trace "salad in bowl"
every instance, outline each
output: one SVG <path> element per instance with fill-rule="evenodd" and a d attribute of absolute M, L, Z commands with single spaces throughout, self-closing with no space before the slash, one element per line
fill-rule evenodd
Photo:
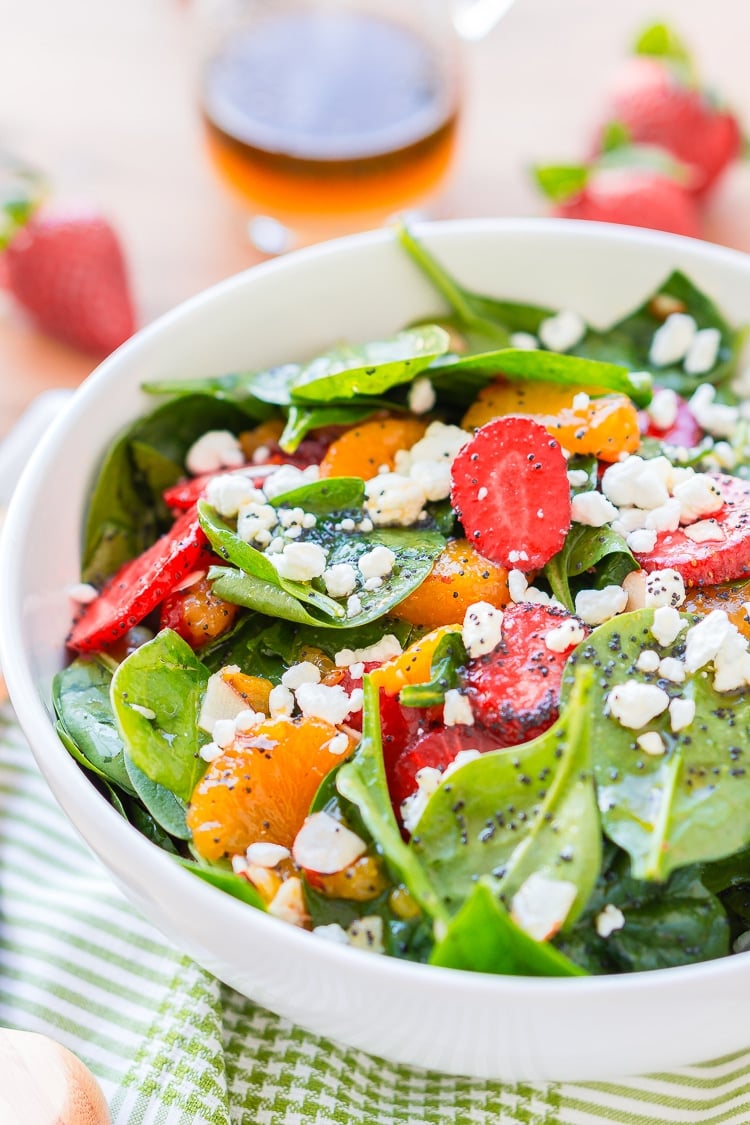
<path fill-rule="evenodd" d="M 577 311 L 483 295 L 460 284 L 426 246 L 405 228 L 398 235 L 405 262 L 420 270 L 449 308 L 365 343 L 331 337 L 328 352 L 258 370 L 195 378 L 150 378 L 142 386 L 155 405 L 118 435 L 98 469 L 87 504 L 80 581 L 67 588 L 73 603 L 66 665 L 55 674 L 52 690 L 59 738 L 117 812 L 185 869 L 247 904 L 326 941 L 400 959 L 490 974 L 557 977 L 631 973 L 721 958 L 750 949 L 750 414 L 742 400 L 741 333 L 687 273 L 672 271 L 630 313 L 596 328 Z"/>

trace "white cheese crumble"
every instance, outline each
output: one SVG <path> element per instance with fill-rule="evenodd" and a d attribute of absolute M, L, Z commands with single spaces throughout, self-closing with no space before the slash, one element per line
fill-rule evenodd
<path fill-rule="evenodd" d="M 409 526 L 420 519 L 427 497 L 421 485 L 416 481 L 397 473 L 388 473 L 373 478 L 365 483 L 366 498 L 364 506 L 375 525 L 382 526 Z"/>
<path fill-rule="evenodd" d="M 246 542 L 251 543 L 258 541 L 265 546 L 271 541 L 270 532 L 277 526 L 278 518 L 276 510 L 270 505 L 253 500 L 239 505 L 237 513 L 237 533 L 240 539 Z"/>
<path fill-rule="evenodd" d="M 658 430 L 668 430 L 673 426 L 677 418 L 679 398 L 675 391 L 669 388 L 659 388 L 654 391 L 651 403 L 646 408 L 647 414 Z"/>
<path fill-rule="evenodd" d="M 362 602 L 360 596 L 357 594 L 351 594 L 347 601 L 347 616 L 351 618 L 359 615 L 362 611 Z"/>
<path fill-rule="evenodd" d="M 417 483 L 427 500 L 436 501 L 447 498 L 451 489 L 451 465 L 462 448 L 471 438 L 471 434 L 456 426 L 435 421 L 429 425 L 423 437 L 408 450 L 399 450 L 395 456 L 395 472 Z"/>
<path fill-rule="evenodd" d="M 697 387 L 690 399 L 688 405 L 694 417 L 701 427 L 712 436 L 718 438 L 729 438 L 733 436 L 740 414 L 737 407 L 726 404 L 715 402 L 716 390 L 712 384 L 704 383 Z"/>
<path fill-rule="evenodd" d="M 726 535 L 722 526 L 714 519 L 705 519 L 699 521 L 684 528 L 684 533 L 688 538 L 697 543 L 712 542 L 722 542 L 726 540 Z"/>
<path fill-rule="evenodd" d="M 523 883 L 512 899 L 511 912 L 513 919 L 520 928 L 537 941 L 546 941 L 559 931 L 564 923 L 577 896 L 577 887 L 569 881 L 551 879 L 540 872 L 534 872 Z"/>
<path fill-rule="evenodd" d="M 314 935 L 331 942 L 342 945 L 349 945 L 349 937 L 343 927 L 338 923 L 328 923 L 330 924 L 320 925 L 313 928 L 312 932 Z"/>
<path fill-rule="evenodd" d="M 202 746 L 199 751 L 199 757 L 204 761 L 210 764 L 218 758 L 224 752 L 215 742 L 211 741 Z"/>
<path fill-rule="evenodd" d="M 235 468 L 246 463 L 239 440 L 228 430 L 212 430 L 202 435 L 188 450 L 185 463 L 189 472 L 194 475 L 200 475 L 220 470 L 224 468 Z"/>
<path fill-rule="evenodd" d="M 611 716 L 628 729 L 638 730 L 668 709 L 670 700 L 666 692 L 655 685 L 644 684 L 635 680 L 630 680 L 614 687 L 607 696 L 606 706 Z"/>
<path fill-rule="evenodd" d="M 303 683 L 296 691 L 297 704 L 305 718 L 318 718 L 337 726 L 341 724 L 355 708 L 351 699 L 340 685 L 329 686 L 321 684 Z"/>
<path fill-rule="evenodd" d="M 343 732 L 339 732 L 328 741 L 325 745 L 327 751 L 335 755 L 339 756 L 345 753 L 349 745 L 349 737 Z"/>
<path fill-rule="evenodd" d="M 696 705 L 694 699 L 680 698 L 676 698 L 671 701 L 669 706 L 670 724 L 672 732 L 676 733 L 688 727 L 693 721 L 696 711 Z"/>
<path fill-rule="evenodd" d="M 294 691 L 305 683 L 318 684 L 321 679 L 321 673 L 319 668 L 313 663 L 309 661 L 303 661 L 289 667 L 282 676 L 281 681 L 282 685 L 290 690 Z"/>
<path fill-rule="evenodd" d="M 387 577 L 393 570 L 396 560 L 396 555 L 392 550 L 382 545 L 378 545 L 371 550 L 363 554 L 358 561 L 358 567 L 362 575 L 366 579 Z"/>
<path fill-rule="evenodd" d="M 600 590 L 582 590 L 576 595 L 575 602 L 576 615 L 587 625 L 594 626 L 602 624 L 625 610 L 628 599 L 627 593 L 621 586 L 610 585 Z"/>
<path fill-rule="evenodd" d="M 265 504 L 265 496 L 263 492 L 255 487 L 251 479 L 242 472 L 219 475 L 210 480 L 206 487 L 206 499 L 216 510 L 222 516 L 228 518 L 236 518 L 241 507 L 250 503 Z"/>
<path fill-rule="evenodd" d="M 621 909 L 609 902 L 596 917 L 595 922 L 596 931 L 599 937 L 606 939 L 613 933 L 623 928 L 625 924 L 625 917 Z"/>
<path fill-rule="evenodd" d="M 474 716 L 469 699 L 457 689 L 449 689 L 445 694 L 443 713 L 443 722 L 446 727 L 461 725 L 470 726 L 474 725 Z"/>
<path fill-rule="evenodd" d="M 326 568 L 326 552 L 319 544 L 309 543 L 290 543 L 285 545 L 282 553 L 271 556 L 271 560 L 281 578 L 293 581 L 309 582 L 314 578 L 322 576 Z"/>
<path fill-rule="evenodd" d="M 295 700 L 292 691 L 282 683 L 273 687 L 269 695 L 269 710 L 271 718 L 287 717 L 291 717 L 294 711 Z"/>
<path fill-rule="evenodd" d="M 654 731 L 651 731 L 639 736 L 636 740 L 637 744 L 647 755 L 655 757 L 662 756 L 666 753 L 666 746 L 660 734 Z"/>
<path fill-rule="evenodd" d="M 419 377 L 411 385 L 408 396 L 408 405 L 411 412 L 416 415 L 425 414 L 432 410 L 436 402 L 436 395 L 432 382 L 426 377 Z"/>
<path fill-rule="evenodd" d="M 319 476 L 319 469 L 316 465 L 309 466 L 302 470 L 290 465 L 283 465 L 266 478 L 263 485 L 263 490 L 267 498 L 271 500 L 317 480 Z"/>
<path fill-rule="evenodd" d="M 221 749 L 225 749 L 232 745 L 234 741 L 236 730 L 234 718 L 223 718 L 216 721 L 213 728 L 212 735 L 212 739 Z"/>
<path fill-rule="evenodd" d="M 542 321 L 539 327 L 538 336 L 545 348 L 557 352 L 566 352 L 578 344 L 586 334 L 587 326 L 581 315 L 572 310 L 561 310 L 557 314 Z"/>
<path fill-rule="evenodd" d="M 635 553 L 647 553 L 652 552 L 656 544 L 657 536 L 657 531 L 650 529 L 639 529 L 630 533 L 626 538 L 626 542 L 629 549 Z"/>
<path fill-rule="evenodd" d="M 669 606 L 676 607 L 684 603 L 686 596 L 684 581 L 680 573 L 670 567 L 646 574 L 644 605 L 648 607 Z"/>
<path fill-rule="evenodd" d="M 674 498 L 678 500 L 680 505 L 680 523 L 689 524 L 701 519 L 718 511 L 723 507 L 724 502 L 720 487 L 717 482 L 705 474 L 696 474 L 676 486 L 673 491 Z"/>
<path fill-rule="evenodd" d="M 691 673 L 697 671 L 713 660 L 717 655 L 724 641 L 730 634 L 733 627 L 726 613 L 722 610 L 713 610 L 688 630 L 686 637 L 685 662 L 687 671 Z"/>
<path fill-rule="evenodd" d="M 659 654 L 655 650 L 643 649 L 639 655 L 635 663 L 636 669 L 645 673 L 651 673 L 656 672 L 659 668 L 661 661 Z"/>
<path fill-rule="evenodd" d="M 501 641 L 503 612 L 487 602 L 476 602 L 469 606 L 465 613 L 462 630 L 462 641 L 469 655 L 472 659 L 493 651 Z"/>
<path fill-rule="evenodd" d="M 719 692 L 733 691 L 750 683 L 750 656 L 747 639 L 741 635 L 735 626 L 731 625 L 730 629 L 721 646 L 714 660 L 715 675 L 713 682 L 714 689 Z"/>
<path fill-rule="evenodd" d="M 347 597 L 356 590 L 357 580 L 356 571 L 352 565 L 347 563 L 339 563 L 325 570 L 322 576 L 328 594 L 332 597 Z"/>
<path fill-rule="evenodd" d="M 655 609 L 651 628 L 651 632 L 658 644 L 664 647 L 673 643 L 682 629 L 686 626 L 686 622 L 681 618 L 677 609 L 671 606 L 660 606 Z"/>
<path fill-rule="evenodd" d="M 273 843 L 260 841 L 250 844 L 246 851 L 246 858 L 249 863 L 268 868 L 274 868 L 283 860 L 290 857 L 290 850 L 285 846 Z"/>
<path fill-rule="evenodd" d="M 589 477 L 585 470 L 568 470 L 567 473 L 568 482 L 572 488 L 581 488 L 588 482 Z"/>
<path fill-rule="evenodd" d="M 585 411 L 590 404 L 591 400 L 589 395 L 585 392 L 579 392 L 574 397 L 572 401 L 572 408 L 576 411 Z"/>
<path fill-rule="evenodd" d="M 539 342 L 536 336 L 532 334 L 524 332 L 515 332 L 510 335 L 509 339 L 509 343 L 512 348 L 519 350 L 537 350 L 539 347 Z"/>
<path fill-rule="evenodd" d="M 348 649 L 339 650 L 335 655 L 335 663 L 337 668 L 346 668 L 352 665 L 374 662 L 383 663 L 401 655 L 403 651 L 400 641 L 394 634 L 386 634 L 381 638 L 368 647 L 356 650 Z"/>
<path fill-rule="evenodd" d="M 572 520 L 583 525 L 595 527 L 600 527 L 617 518 L 618 514 L 618 509 L 598 491 L 589 491 L 576 494 L 572 500 Z"/>
<path fill-rule="evenodd" d="M 715 366 L 721 342 L 721 334 L 717 328 L 706 328 L 697 331 L 689 348 L 684 361 L 684 369 L 688 374 L 697 375 L 706 374 Z"/>
<path fill-rule="evenodd" d="M 350 866 L 367 851 L 367 844 L 356 834 L 334 817 L 321 810 L 307 817 L 295 838 L 292 849 L 292 854 L 296 864 L 300 867 L 321 874 L 334 874 Z"/>
<path fill-rule="evenodd" d="M 684 663 L 679 659 L 672 657 L 666 657 L 660 661 L 659 668 L 659 676 L 662 678 L 674 683 L 680 683 L 684 682 L 686 675 L 686 671 Z"/>
<path fill-rule="evenodd" d="M 649 357 L 650 363 L 657 367 L 664 367 L 678 363 L 685 358 L 695 338 L 697 327 L 694 317 L 683 313 L 671 313 L 655 332 L 650 346 Z"/>
<path fill-rule="evenodd" d="M 563 653 L 568 649 L 581 643 L 585 637 L 585 630 L 580 622 L 570 618 L 547 632 L 544 639 L 546 648 L 550 651 L 557 653 Z"/>

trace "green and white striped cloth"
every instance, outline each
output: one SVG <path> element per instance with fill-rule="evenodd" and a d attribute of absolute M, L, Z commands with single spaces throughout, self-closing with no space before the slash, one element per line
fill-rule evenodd
<path fill-rule="evenodd" d="M 9 711 L 4 711 L 0 733 L 0 1025 L 47 1033 L 75 1052 L 97 1075 L 110 1105 L 114 1125 L 451 1125 L 595 1125 L 605 1122 L 627 1125 L 745 1125 L 750 1119 L 750 1052 L 680 1071 L 614 1083 L 515 1085 L 461 1079 L 397 1066 L 314 1038 L 224 987 L 180 953 L 145 922 L 114 887 L 105 871 L 82 845 L 53 800 Z"/>

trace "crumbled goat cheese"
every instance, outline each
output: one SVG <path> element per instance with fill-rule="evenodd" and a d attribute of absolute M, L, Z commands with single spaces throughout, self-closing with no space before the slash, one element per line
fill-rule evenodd
<path fill-rule="evenodd" d="M 672 657 L 666 657 L 660 661 L 659 668 L 659 676 L 662 678 L 674 683 L 679 683 L 684 682 L 686 675 L 686 671 L 684 663 L 679 659 Z"/>
<path fill-rule="evenodd" d="M 349 618 L 358 616 L 362 611 L 362 602 L 360 596 L 356 594 L 349 595 L 347 602 L 347 615 Z"/>
<path fill-rule="evenodd" d="M 218 471 L 224 468 L 234 468 L 244 464 L 245 460 L 240 443 L 234 435 L 225 430 L 206 431 L 190 448 L 186 456 L 186 467 L 191 474 L 198 475 Z"/>
<path fill-rule="evenodd" d="M 403 651 L 400 641 L 394 634 L 385 634 L 382 638 L 365 648 L 356 650 L 348 649 L 342 649 L 335 654 L 335 661 L 336 667 L 345 668 L 355 664 L 376 662 L 381 664 L 401 655 Z"/>
<path fill-rule="evenodd" d="M 694 699 L 676 698 L 671 701 L 669 706 L 670 724 L 672 732 L 676 733 L 686 728 L 693 722 L 696 711 L 696 705 Z"/>
<path fill-rule="evenodd" d="M 339 563 L 325 570 L 322 576 L 328 594 L 332 597 L 347 597 L 356 589 L 357 579 L 356 572 L 353 566 L 347 563 Z"/>
<path fill-rule="evenodd" d="M 686 593 L 684 581 L 680 573 L 670 567 L 662 570 L 653 571 L 645 576 L 645 590 L 644 607 L 655 608 L 659 606 L 668 606 L 677 607 L 685 601 Z"/>
<path fill-rule="evenodd" d="M 634 453 L 624 460 L 613 464 L 604 472 L 601 483 L 602 492 L 617 508 L 655 509 L 666 503 L 670 496 L 670 486 L 675 479 L 675 469 L 666 458 L 661 457 L 645 460 Z"/>
<path fill-rule="evenodd" d="M 396 554 L 391 550 L 383 545 L 379 545 L 361 555 L 358 561 L 358 567 L 362 575 L 366 579 L 387 577 L 392 571 L 396 562 Z"/>
<path fill-rule="evenodd" d="M 222 754 L 222 750 L 215 742 L 211 741 L 202 746 L 199 751 L 199 757 L 204 761 L 210 764 L 218 758 Z"/>
<path fill-rule="evenodd" d="M 653 622 L 651 626 L 651 632 L 659 645 L 667 646 L 673 643 L 687 623 L 681 618 L 677 609 L 671 606 L 658 606 L 654 612 Z"/>
<path fill-rule="evenodd" d="M 598 936 L 604 939 L 608 938 L 613 933 L 623 928 L 625 924 L 625 917 L 622 911 L 612 903 L 608 903 L 596 917 L 595 922 L 595 928 Z"/>
<path fill-rule="evenodd" d="M 723 610 L 713 610 L 688 630 L 686 636 L 685 661 L 687 672 L 692 673 L 714 660 L 726 639 L 734 628 L 727 615 Z"/>
<path fill-rule="evenodd" d="M 695 474 L 694 476 L 676 486 L 673 494 L 680 504 L 680 523 L 689 524 L 701 519 L 718 511 L 723 507 L 724 502 L 720 487 L 717 482 L 705 474 Z"/>
<path fill-rule="evenodd" d="M 639 529 L 632 532 L 626 537 L 626 543 L 630 550 L 635 553 L 647 553 L 652 551 L 656 545 L 657 535 L 656 530 Z"/>
<path fill-rule="evenodd" d="M 584 470 L 568 470 L 567 474 L 568 482 L 572 488 L 581 488 L 588 482 L 589 478 L 588 473 Z"/>
<path fill-rule="evenodd" d="M 340 945 L 349 945 L 349 938 L 346 932 L 339 923 L 328 923 L 330 924 L 320 925 L 313 928 L 312 933 L 316 936 Z"/>
<path fill-rule="evenodd" d="M 650 346 L 649 359 L 650 363 L 657 367 L 664 367 L 678 363 L 685 358 L 695 338 L 697 326 L 693 316 L 677 312 L 669 315 L 660 327 L 655 332 Z"/>
<path fill-rule="evenodd" d="M 721 438 L 732 438 L 740 416 L 738 408 L 730 405 L 715 402 L 716 390 L 713 385 L 707 383 L 699 385 L 688 402 L 690 410 L 702 429 L 714 437 Z"/>
<path fill-rule="evenodd" d="M 408 397 L 408 404 L 409 408 L 413 414 L 419 415 L 427 413 L 432 410 L 436 402 L 436 396 L 434 388 L 430 380 L 426 377 L 418 377 L 411 386 Z"/>
<path fill-rule="evenodd" d="M 212 739 L 221 749 L 225 749 L 232 745 L 234 741 L 236 730 L 234 719 L 224 718 L 216 721 L 213 728 L 212 735 Z"/>
<path fill-rule="evenodd" d="M 666 751 L 665 744 L 661 736 L 658 732 L 652 731 L 643 734 L 636 739 L 637 744 L 647 755 L 655 757 L 662 756 Z"/>
<path fill-rule="evenodd" d="M 563 653 L 569 648 L 579 644 L 584 640 L 586 633 L 581 623 L 571 618 L 562 622 L 559 626 L 548 631 L 544 639 L 546 648 L 550 651 L 558 653 Z"/>
<path fill-rule="evenodd" d="M 750 683 L 750 656 L 747 639 L 732 625 L 730 630 L 721 645 L 714 659 L 715 675 L 713 681 L 713 688 L 719 692 L 734 691 Z"/>
<path fill-rule="evenodd" d="M 321 874 L 334 874 L 348 867 L 367 852 L 367 843 L 337 819 L 324 811 L 320 811 L 312 814 L 306 818 L 295 838 L 292 849 L 292 854 L 296 864 L 301 868 Z"/>
<path fill-rule="evenodd" d="M 286 672 L 282 675 L 281 682 L 283 686 L 293 691 L 305 683 L 318 684 L 321 679 L 321 673 L 319 668 L 313 663 L 309 661 L 303 661 L 289 667 Z"/>
<path fill-rule="evenodd" d="M 328 741 L 325 745 L 327 751 L 335 755 L 339 756 L 345 753 L 349 745 L 349 737 L 343 732 L 339 732 Z"/>
<path fill-rule="evenodd" d="M 449 689 L 445 694 L 443 714 L 443 722 L 446 727 L 461 725 L 470 726 L 474 725 L 474 716 L 469 699 L 457 689 Z"/>
<path fill-rule="evenodd" d="M 384 927 L 382 918 L 376 914 L 371 916 L 364 916 L 352 922 L 347 929 L 347 933 L 350 945 L 357 948 L 366 950 L 370 952 L 383 954 L 385 950 L 383 939 Z"/>
<path fill-rule="evenodd" d="M 705 519 L 699 521 L 684 528 L 684 533 L 688 538 L 697 543 L 712 542 L 721 542 L 726 540 L 726 535 L 722 526 L 714 519 Z"/>
<path fill-rule="evenodd" d="M 580 492 L 572 498 L 572 520 L 583 525 L 595 527 L 600 527 L 617 518 L 618 514 L 618 509 L 598 491 Z"/>
<path fill-rule="evenodd" d="M 235 730 L 238 734 L 244 734 L 249 733 L 258 727 L 266 718 L 265 714 L 261 711 L 256 712 L 250 708 L 247 707 L 238 713 L 234 720 Z"/>
<path fill-rule="evenodd" d="M 644 684 L 635 680 L 630 680 L 613 688 L 607 696 L 606 705 L 611 716 L 628 729 L 638 730 L 668 709 L 670 700 L 666 692 L 655 685 Z"/>
<path fill-rule="evenodd" d="M 220 515 L 226 518 L 233 518 L 237 516 L 241 507 L 253 503 L 261 505 L 265 503 L 265 496 L 263 492 L 255 487 L 251 479 L 242 472 L 220 475 L 210 480 L 206 487 L 206 499 L 216 510 Z"/>
<path fill-rule="evenodd" d="M 349 665 L 348 671 L 351 679 L 356 680 L 363 678 L 365 667 L 364 662 L 356 662 L 353 664 Z"/>
<path fill-rule="evenodd" d="M 595 626 L 603 623 L 625 610 L 627 603 L 628 597 L 625 591 L 621 586 L 611 585 L 599 590 L 581 590 L 575 597 L 575 613 L 586 625 Z"/>
<path fill-rule="evenodd" d="M 684 361 L 684 369 L 686 373 L 693 375 L 700 375 L 708 373 L 715 366 L 721 342 L 721 334 L 717 328 L 705 328 L 696 332 Z"/>
<path fill-rule="evenodd" d="M 251 543 L 259 537 L 266 538 L 265 533 L 269 533 L 276 527 L 278 520 L 276 511 L 272 506 L 254 501 L 241 504 L 238 510 L 237 517 L 237 534 L 243 541 Z M 270 533 L 267 539 L 270 543 Z"/>
<path fill-rule="evenodd" d="M 518 603 L 522 602 L 529 585 L 528 581 L 525 575 L 521 570 L 513 569 L 508 572 L 508 580 L 509 594 L 511 599 L 514 603 Z"/>
<path fill-rule="evenodd" d="M 638 670 L 647 673 L 652 673 L 657 671 L 660 665 L 661 659 L 658 653 L 655 650 L 643 649 L 636 660 L 635 666 Z"/>
<path fill-rule="evenodd" d="M 509 339 L 509 343 L 512 348 L 519 350 L 537 350 L 539 347 L 539 341 L 534 335 L 524 332 L 515 332 L 510 335 Z"/>
<path fill-rule="evenodd" d="M 283 495 L 307 484 L 312 483 L 319 478 L 319 469 L 316 465 L 309 466 L 302 470 L 290 465 L 285 465 L 280 467 L 266 478 L 263 484 L 263 490 L 268 500 L 273 500 Z"/>
<path fill-rule="evenodd" d="M 292 691 L 282 683 L 273 687 L 269 695 L 268 705 L 271 718 L 286 717 L 291 717 L 294 711 L 295 700 Z"/>
<path fill-rule="evenodd" d="M 667 388 L 657 388 L 654 392 L 651 403 L 646 408 L 647 414 L 656 428 L 660 430 L 668 430 L 673 426 L 677 418 L 678 412 L 679 397 L 674 390 Z"/>
<path fill-rule="evenodd" d="M 328 686 L 321 684 L 304 683 L 296 690 L 296 699 L 304 718 L 319 718 L 336 726 L 344 722 L 353 709 L 352 702 L 343 687 L 339 685 Z"/>
<path fill-rule="evenodd" d="M 646 529 L 658 532 L 676 531 L 680 523 L 681 509 L 679 500 L 671 497 L 666 503 L 649 511 L 646 515 L 644 523 Z"/>
<path fill-rule="evenodd" d="M 318 545 L 313 543 L 290 543 L 285 546 L 281 554 L 271 556 L 271 560 L 280 576 L 288 580 L 306 582 L 323 575 L 326 568 L 326 551 Z"/>
<path fill-rule="evenodd" d="M 409 526 L 419 520 L 427 498 L 423 489 L 418 482 L 397 473 L 388 473 L 371 479 L 365 483 L 366 498 L 364 506 L 375 525 L 382 526 Z"/>
<path fill-rule="evenodd" d="M 290 857 L 290 850 L 285 846 L 273 843 L 260 841 L 249 845 L 246 851 L 246 858 L 248 862 L 262 867 L 275 868 L 281 861 Z"/>
<path fill-rule="evenodd" d="M 540 872 L 535 872 L 527 878 L 513 897 L 511 907 L 512 918 L 521 929 L 537 941 L 546 941 L 559 931 L 566 919 L 578 893 L 575 884 L 568 881 L 551 879 Z"/>
<path fill-rule="evenodd" d="M 590 404 L 591 400 L 589 395 L 585 392 L 579 392 L 574 397 L 572 401 L 572 408 L 576 411 L 585 411 Z"/>
<path fill-rule="evenodd" d="M 455 426 L 433 421 L 428 427 L 423 437 L 408 450 L 399 450 L 395 456 L 395 472 L 408 478 L 418 485 L 427 500 L 434 501 L 445 499 L 450 495 L 451 485 L 450 469 L 455 457 L 471 438 L 471 434 Z"/>
<path fill-rule="evenodd" d="M 487 602 L 476 602 L 469 606 L 465 613 L 462 630 L 462 637 L 463 643 L 470 657 L 475 658 L 493 651 L 501 641 L 503 612 Z"/>
<path fill-rule="evenodd" d="M 578 344 L 586 334 L 587 326 L 582 317 L 576 312 L 572 310 L 561 310 L 557 314 L 542 321 L 539 327 L 538 336 L 545 348 L 557 352 L 566 352 Z"/>

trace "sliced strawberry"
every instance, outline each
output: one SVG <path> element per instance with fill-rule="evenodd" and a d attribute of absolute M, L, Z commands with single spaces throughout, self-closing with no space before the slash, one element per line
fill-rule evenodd
<path fill-rule="evenodd" d="M 210 553 L 208 542 L 198 522 L 195 510 L 191 509 L 183 514 L 169 531 L 140 556 L 124 564 L 104 588 L 97 599 L 89 604 L 72 629 L 67 642 L 70 648 L 81 653 L 98 651 L 114 643 L 155 609 L 184 577 L 201 566 L 203 559 L 208 560 Z"/>
<path fill-rule="evenodd" d="M 413 742 L 395 759 L 387 772 L 391 799 L 397 814 L 403 801 L 418 788 L 416 773 L 424 767 L 438 768 L 443 772 L 461 750 L 477 749 L 482 753 L 498 748 L 498 742 L 494 735 L 478 726 L 458 726 L 425 732 Z"/>
<path fill-rule="evenodd" d="M 561 549 L 571 525 L 571 501 L 566 461 L 559 444 L 541 424 L 528 418 L 509 416 L 499 418 L 478 429 L 473 439 L 464 446 L 453 463 L 451 499 L 470 541 L 484 557 L 505 567 L 528 571 L 542 567 Z"/>
<path fill-rule="evenodd" d="M 678 571 L 687 586 L 704 586 L 744 578 L 750 574 L 750 483 L 735 477 L 722 474 L 711 474 L 711 478 L 719 485 L 724 499 L 724 506 L 710 517 L 717 524 L 717 538 L 697 543 L 686 534 L 686 528 L 658 534 L 654 549 L 649 552 L 634 552 L 635 558 L 646 572 L 671 568 Z"/>
<path fill-rule="evenodd" d="M 677 400 L 677 415 L 672 425 L 665 429 L 658 428 L 650 417 L 647 411 L 639 411 L 639 422 L 641 433 L 645 436 L 652 437 L 670 444 L 688 448 L 692 448 L 699 443 L 703 435 L 703 431 L 691 411 L 687 402 L 678 395 Z"/>
<path fill-rule="evenodd" d="M 512 746 L 536 737 L 549 727 L 557 718 L 562 672 L 573 645 L 561 653 L 550 650 L 545 643 L 546 634 L 572 618 L 564 609 L 530 603 L 509 606 L 503 615 L 502 639 L 497 648 L 490 653 L 470 661 L 463 674 L 464 682 L 476 721 L 490 731 L 497 747 Z"/>

